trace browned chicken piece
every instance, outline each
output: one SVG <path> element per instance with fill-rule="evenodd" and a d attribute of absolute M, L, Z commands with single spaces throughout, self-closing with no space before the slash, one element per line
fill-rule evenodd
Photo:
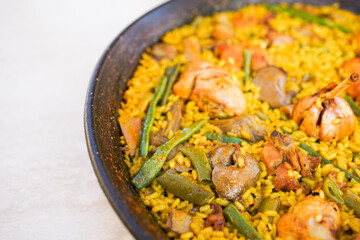
<path fill-rule="evenodd" d="M 190 230 L 190 225 L 192 221 L 192 218 L 190 214 L 184 211 L 180 211 L 175 209 L 173 209 L 170 214 L 170 216 L 165 225 L 165 228 L 180 234 L 191 231 Z"/>
<path fill-rule="evenodd" d="M 138 148 L 140 139 L 140 134 L 142 125 L 141 124 L 141 119 L 136 117 L 131 117 L 130 115 L 126 114 L 121 114 L 121 115 L 118 120 L 120 125 L 121 130 L 125 138 L 125 140 L 128 146 L 129 150 L 131 156 L 134 156 L 137 148 Z"/>
<path fill-rule="evenodd" d="M 294 96 L 294 92 L 285 92 L 285 84 L 287 80 L 287 73 L 283 70 L 277 67 L 273 66 L 268 66 L 258 70 L 252 82 L 261 88 L 259 100 L 269 102 L 270 107 L 275 108 L 285 106 L 291 104 L 291 101 Z"/>
<path fill-rule="evenodd" d="M 357 124 L 357 120 L 352 110 L 347 102 L 343 99 L 339 97 L 335 97 L 332 101 L 325 101 L 323 104 L 325 109 L 322 113 L 320 129 L 320 134 L 319 138 L 324 141 L 333 141 L 331 140 L 339 141 L 345 137 L 350 135 L 356 130 Z M 333 124 L 337 119 L 341 119 L 341 122 L 338 124 Z"/>
<path fill-rule="evenodd" d="M 239 83 L 234 80 L 228 72 L 208 62 L 201 60 L 200 49 L 198 39 L 191 37 L 184 40 L 185 53 L 190 62 L 189 66 L 181 75 L 178 81 L 173 85 L 173 92 L 183 99 L 189 99 L 197 102 L 198 107 L 202 110 L 208 110 L 211 116 L 228 116 L 241 115 L 246 109 L 246 102 Z"/>
<path fill-rule="evenodd" d="M 224 44 L 222 44 L 217 46 L 214 52 L 215 52 L 215 54 L 219 56 L 221 60 L 227 61 L 227 64 L 232 66 L 232 65 L 238 68 L 242 68 L 244 63 L 244 57 L 243 50 L 244 52 L 244 47 L 239 44 L 230 45 Z M 234 61 L 233 65 L 230 60 L 230 59 L 234 60 Z"/>
<path fill-rule="evenodd" d="M 240 168 L 235 166 L 215 166 L 212 173 L 212 180 L 215 187 L 216 191 L 220 196 L 229 200 L 235 200 L 239 199 L 244 191 L 251 187 L 255 185 L 260 175 L 260 169 L 258 161 L 253 157 L 249 154 L 241 155 L 244 160 L 244 166 Z"/>
<path fill-rule="evenodd" d="M 280 154 L 280 151 L 276 148 L 274 144 L 270 143 L 267 143 L 264 147 L 262 153 L 261 158 L 264 162 L 267 168 L 267 171 L 269 175 L 272 175 L 276 173 L 276 168 L 284 161 L 283 158 L 282 154 Z"/>
<path fill-rule="evenodd" d="M 274 46 L 281 46 L 281 45 L 293 43 L 296 40 L 290 36 L 286 34 L 282 34 L 272 30 L 270 30 L 267 36 L 269 40 L 271 45 Z"/>
<path fill-rule="evenodd" d="M 299 172 L 304 176 L 308 177 L 312 177 L 316 170 L 321 160 L 321 157 L 316 158 L 308 155 L 306 155 L 297 148 L 296 148 L 290 135 L 288 134 L 282 134 L 275 130 L 271 134 L 270 139 L 270 143 L 267 143 L 264 147 L 261 156 L 261 158 L 265 164 L 267 169 L 268 175 L 275 175 L 275 180 L 274 184 L 276 189 L 280 189 L 286 191 L 296 190 L 300 188 L 306 191 L 300 184 L 298 180 L 291 175 L 289 175 L 289 171 L 295 170 Z"/>
<path fill-rule="evenodd" d="M 254 115 L 249 115 L 247 116 L 242 116 L 224 119 L 217 120 L 213 120 L 209 121 L 209 123 L 216 126 L 221 129 L 222 132 L 226 134 L 226 133 L 230 132 L 238 135 L 243 137 L 242 132 L 244 131 L 250 134 L 250 139 L 247 139 L 253 142 L 257 142 L 264 139 L 264 138 L 269 130 L 265 124 L 259 118 Z"/>
<path fill-rule="evenodd" d="M 201 110 L 209 110 L 211 116 L 232 116 L 241 115 L 246 109 L 246 101 L 243 94 L 239 83 L 234 81 L 229 73 L 220 68 L 213 66 L 212 68 L 208 68 L 205 73 L 205 71 L 196 75 L 194 80 L 195 80 L 194 88 L 191 95 L 190 99 L 197 102 L 198 106 Z"/>
<path fill-rule="evenodd" d="M 273 130 L 270 136 L 270 141 L 280 150 L 286 151 L 291 149 L 290 148 L 294 146 L 293 140 L 289 134 L 283 134 L 278 131 L 274 130 Z"/>
<path fill-rule="evenodd" d="M 354 72 L 360 73 L 360 58 L 354 58 L 343 63 L 341 69 L 342 67 L 342 70 L 345 75 L 349 75 Z M 353 98 L 360 104 L 360 80 L 349 87 L 346 92 L 347 92 L 347 94 Z M 359 52 L 360 50 L 360 40 L 358 40 L 359 42 Z M 360 32 L 359 34 L 359 39 L 360 37 Z"/>
<path fill-rule="evenodd" d="M 152 48 L 151 53 L 154 58 L 159 61 L 162 59 L 167 58 L 165 59 L 173 60 L 177 53 L 175 46 L 169 44 L 161 43 L 157 43 L 159 44 L 155 44 Z"/>
<path fill-rule="evenodd" d="M 289 171 L 292 171 L 293 169 L 291 165 L 289 163 L 285 162 L 285 163 L 279 165 L 276 170 L 276 176 L 274 180 L 274 185 L 276 190 L 289 191 L 295 191 L 300 188 L 301 190 L 302 188 L 304 193 L 305 191 L 304 187 L 300 185 L 299 181 L 292 176 L 289 175 Z"/>
<path fill-rule="evenodd" d="M 308 136 L 315 137 L 323 141 L 340 141 L 346 136 L 350 135 L 355 131 L 357 126 L 356 122 L 356 118 L 348 103 L 342 98 L 336 96 L 353 83 L 358 81 L 359 77 L 359 73 L 353 73 L 351 76 L 338 85 L 333 83 L 322 89 L 318 92 L 312 95 L 299 100 L 294 106 L 292 117 L 295 122 L 300 125 L 300 130 L 304 131 Z M 318 100 L 322 104 L 315 104 Z"/>
<path fill-rule="evenodd" d="M 184 102 L 185 101 L 181 100 L 176 102 L 175 102 L 169 111 L 172 115 L 171 119 L 167 119 L 168 124 L 165 128 L 161 128 L 158 133 L 150 135 L 150 144 L 157 147 L 162 145 L 169 140 L 167 136 L 171 130 L 174 133 L 180 129 L 181 128 L 182 112 L 184 106 Z"/>
<path fill-rule="evenodd" d="M 211 209 L 213 209 L 213 211 L 208 217 L 205 222 L 205 227 L 207 227 L 212 226 L 215 231 L 222 231 L 225 226 L 225 220 L 221 206 L 215 203 L 214 202 L 211 206 Z"/>
<path fill-rule="evenodd" d="M 336 239 L 336 234 L 337 230 L 340 226 L 341 217 L 339 208 L 335 203 L 325 200 L 318 196 L 308 196 L 294 206 L 292 210 L 281 217 L 277 224 L 278 236 L 283 239 L 292 240 L 302 239 L 303 240 L 311 240 L 316 239 L 327 240 Z"/>
<path fill-rule="evenodd" d="M 262 68 L 273 64 L 273 62 L 268 53 L 266 49 L 264 49 L 257 47 L 248 47 L 247 50 L 248 48 L 251 52 L 252 53 L 251 58 L 251 63 L 250 68 L 252 71 L 256 71 Z"/>
<path fill-rule="evenodd" d="M 213 33 L 212 35 L 214 39 L 220 41 L 232 38 L 234 36 L 234 32 L 232 24 L 228 18 L 225 14 L 219 14 L 216 18 L 216 22 Z"/>
<path fill-rule="evenodd" d="M 225 144 L 227 145 L 222 145 L 217 147 L 212 151 L 210 156 L 210 160 L 212 167 L 219 166 L 230 166 L 232 162 L 232 158 L 231 158 L 235 151 L 235 147 L 231 144 Z"/>
<path fill-rule="evenodd" d="M 314 157 L 309 155 L 305 155 L 303 152 L 298 149 L 296 149 L 299 163 L 301 167 L 301 174 L 306 177 L 311 177 L 316 172 L 317 168 L 321 161 L 321 157 Z"/>

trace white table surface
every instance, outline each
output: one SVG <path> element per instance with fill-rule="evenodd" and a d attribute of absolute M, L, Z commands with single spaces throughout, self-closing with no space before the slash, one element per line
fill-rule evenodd
<path fill-rule="evenodd" d="M 83 123 L 83 115 L 86 92 L 91 75 L 100 56 L 111 41 L 131 22 L 149 10 L 165 1 L 163 0 L 101 0 L 97 1 L 85 0 L 63 0 L 59 1 L 49 0 L 0 0 L 0 172 L 0 239 L 83 239 L 92 240 L 123 239 L 127 240 L 133 238 L 114 212 L 101 189 L 93 171 L 86 148 Z"/>

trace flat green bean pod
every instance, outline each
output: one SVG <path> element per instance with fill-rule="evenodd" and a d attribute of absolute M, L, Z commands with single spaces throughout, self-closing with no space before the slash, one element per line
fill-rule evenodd
<path fill-rule="evenodd" d="M 209 186 L 207 185 L 198 184 L 193 180 L 179 174 L 172 173 L 167 170 L 165 173 L 157 178 L 158 183 L 168 191 L 181 198 L 188 201 L 200 206 L 209 203 L 214 199 L 215 195 L 211 190 Z"/>
<path fill-rule="evenodd" d="M 180 149 L 180 151 L 191 160 L 192 164 L 196 170 L 197 172 L 199 182 L 206 184 L 207 183 L 211 183 L 211 179 L 212 169 L 209 161 L 204 151 L 199 148 L 184 148 Z"/>
<path fill-rule="evenodd" d="M 345 204 L 344 200 L 341 196 L 340 193 L 335 184 L 330 178 L 325 178 L 323 183 L 323 187 L 325 195 L 330 199 L 335 202 L 342 205 Z"/>
<path fill-rule="evenodd" d="M 167 157 L 172 149 L 181 143 L 185 141 L 190 138 L 193 134 L 200 130 L 205 124 L 207 120 L 202 120 L 190 126 L 185 128 L 177 134 L 167 142 L 158 148 L 158 149 L 151 158 L 146 161 L 142 166 L 136 176 L 132 179 L 132 183 L 139 189 L 145 187 L 151 183 L 159 173 L 165 162 Z"/>
<path fill-rule="evenodd" d="M 242 215 L 238 210 L 233 204 L 228 205 L 223 211 L 225 218 L 237 228 L 239 232 L 247 238 L 253 240 L 260 240 L 264 239 L 261 236 L 254 228 Z"/>
<path fill-rule="evenodd" d="M 352 192 L 349 190 L 347 190 L 343 196 L 343 198 L 345 202 L 346 205 L 351 208 L 354 209 L 354 214 L 358 217 L 360 217 L 360 197 L 356 195 Z"/>
<path fill-rule="evenodd" d="M 156 107 L 158 103 L 161 99 L 165 90 L 166 85 L 168 77 L 164 76 L 163 76 L 155 92 L 148 109 L 145 120 L 143 124 L 140 143 L 140 156 L 145 157 L 147 157 L 148 153 L 149 145 L 150 132 L 155 118 Z"/>

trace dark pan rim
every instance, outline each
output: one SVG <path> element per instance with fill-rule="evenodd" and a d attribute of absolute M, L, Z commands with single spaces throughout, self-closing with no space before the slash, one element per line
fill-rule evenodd
<path fill-rule="evenodd" d="M 97 78 L 107 56 L 118 40 L 130 30 L 133 26 L 146 17 L 160 8 L 172 2 L 170 1 L 165 2 L 147 12 L 138 18 L 129 25 L 111 42 L 102 55 L 97 63 L 89 84 L 86 96 L 84 118 L 85 135 L 88 152 L 93 169 L 101 187 L 112 207 L 120 218 L 122 222 L 136 239 L 141 239 L 142 235 L 142 229 L 136 222 L 126 207 L 118 205 L 116 200 L 117 196 L 115 187 L 110 182 L 109 176 L 105 173 L 105 168 L 101 160 L 99 152 L 97 148 L 96 139 L 93 120 L 94 116 L 93 112 L 94 92 L 98 83 Z"/>

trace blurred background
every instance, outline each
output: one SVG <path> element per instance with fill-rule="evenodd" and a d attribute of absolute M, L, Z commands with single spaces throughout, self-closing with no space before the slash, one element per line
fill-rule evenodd
<path fill-rule="evenodd" d="M 163 0 L 102 1 L 66 0 L 59 1 L 37 0 L 30 1 L 22 0 L 12 1 L 0 0 L 0 158 L 0 239 L 133 239 L 111 207 L 101 189 L 93 171 L 86 148 L 83 123 L 83 116 L 86 93 L 90 78 L 96 64 L 104 50 L 117 35 L 128 25 L 143 14 L 166 1 Z"/>

